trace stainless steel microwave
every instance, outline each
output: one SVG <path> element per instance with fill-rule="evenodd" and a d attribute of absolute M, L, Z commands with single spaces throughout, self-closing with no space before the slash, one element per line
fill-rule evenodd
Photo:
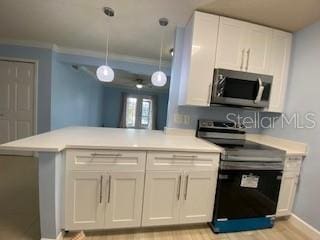
<path fill-rule="evenodd" d="M 253 73 L 236 71 L 224 69 L 215 69 L 214 74 L 213 81 L 213 85 L 211 100 L 211 104 L 218 104 L 238 106 L 246 107 L 263 108 L 268 107 L 269 103 L 270 96 L 273 78 L 273 76 Z"/>

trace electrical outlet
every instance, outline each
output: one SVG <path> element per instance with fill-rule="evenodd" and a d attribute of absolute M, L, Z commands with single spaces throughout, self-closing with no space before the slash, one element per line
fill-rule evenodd
<path fill-rule="evenodd" d="M 183 118 L 183 122 L 185 125 L 189 125 L 190 123 L 190 119 L 191 121 L 190 115 L 184 115 Z"/>
<path fill-rule="evenodd" d="M 184 121 L 184 115 L 177 113 L 175 113 L 174 116 L 174 122 L 178 124 L 182 124 Z"/>

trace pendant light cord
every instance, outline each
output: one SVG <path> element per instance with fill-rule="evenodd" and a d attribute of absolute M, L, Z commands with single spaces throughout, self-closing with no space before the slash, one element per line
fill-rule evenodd
<path fill-rule="evenodd" d="M 106 37 L 106 65 L 108 65 L 108 55 L 109 41 L 109 24 L 107 21 L 107 29 L 106 34 L 107 32 Z"/>
<path fill-rule="evenodd" d="M 159 67 L 159 71 L 161 71 L 162 60 L 163 48 L 164 33 L 164 27 L 162 27 L 161 37 L 161 41 L 160 54 Z"/>

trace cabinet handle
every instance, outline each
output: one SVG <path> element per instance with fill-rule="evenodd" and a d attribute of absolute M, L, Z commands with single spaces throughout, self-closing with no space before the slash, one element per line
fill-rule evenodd
<path fill-rule="evenodd" d="M 91 157 L 119 157 L 123 155 L 119 153 L 113 154 L 104 154 L 100 153 L 102 154 L 98 153 L 93 153 L 92 152 Z"/>
<path fill-rule="evenodd" d="M 247 51 L 247 60 L 246 67 L 246 71 L 248 71 L 250 58 L 251 49 L 249 48 Z"/>
<path fill-rule="evenodd" d="M 108 188 L 108 203 L 110 203 L 110 199 L 111 195 L 110 197 L 111 193 L 111 175 L 109 175 L 109 179 L 108 182 L 109 180 L 108 185 L 109 185 Z"/>
<path fill-rule="evenodd" d="M 186 178 L 185 192 L 184 199 L 187 200 L 188 189 L 189 175 L 187 175 Z"/>
<path fill-rule="evenodd" d="M 212 83 L 209 84 L 208 96 L 207 101 L 208 105 L 210 105 L 211 96 L 212 90 Z"/>
<path fill-rule="evenodd" d="M 181 184 L 182 176 L 181 175 L 179 176 L 178 185 L 177 196 L 177 200 L 180 200 L 180 196 Z"/>
<path fill-rule="evenodd" d="M 242 49 L 241 63 L 240 70 L 243 70 L 244 65 L 243 67 L 244 64 L 244 61 L 245 49 Z"/>
<path fill-rule="evenodd" d="M 192 158 L 193 159 L 198 157 L 195 155 L 179 155 L 173 154 L 173 158 Z"/>
<path fill-rule="evenodd" d="M 99 202 L 101 205 L 102 201 L 102 190 L 103 180 L 103 176 L 100 176 L 100 191 Z"/>

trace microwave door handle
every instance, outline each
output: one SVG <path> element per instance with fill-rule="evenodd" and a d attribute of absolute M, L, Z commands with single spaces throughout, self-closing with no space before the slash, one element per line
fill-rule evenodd
<path fill-rule="evenodd" d="M 259 87 L 256 98 L 254 101 L 254 103 L 258 103 L 261 102 L 262 95 L 264 91 L 264 86 L 263 86 L 261 78 L 259 78 L 258 77 Z"/>

